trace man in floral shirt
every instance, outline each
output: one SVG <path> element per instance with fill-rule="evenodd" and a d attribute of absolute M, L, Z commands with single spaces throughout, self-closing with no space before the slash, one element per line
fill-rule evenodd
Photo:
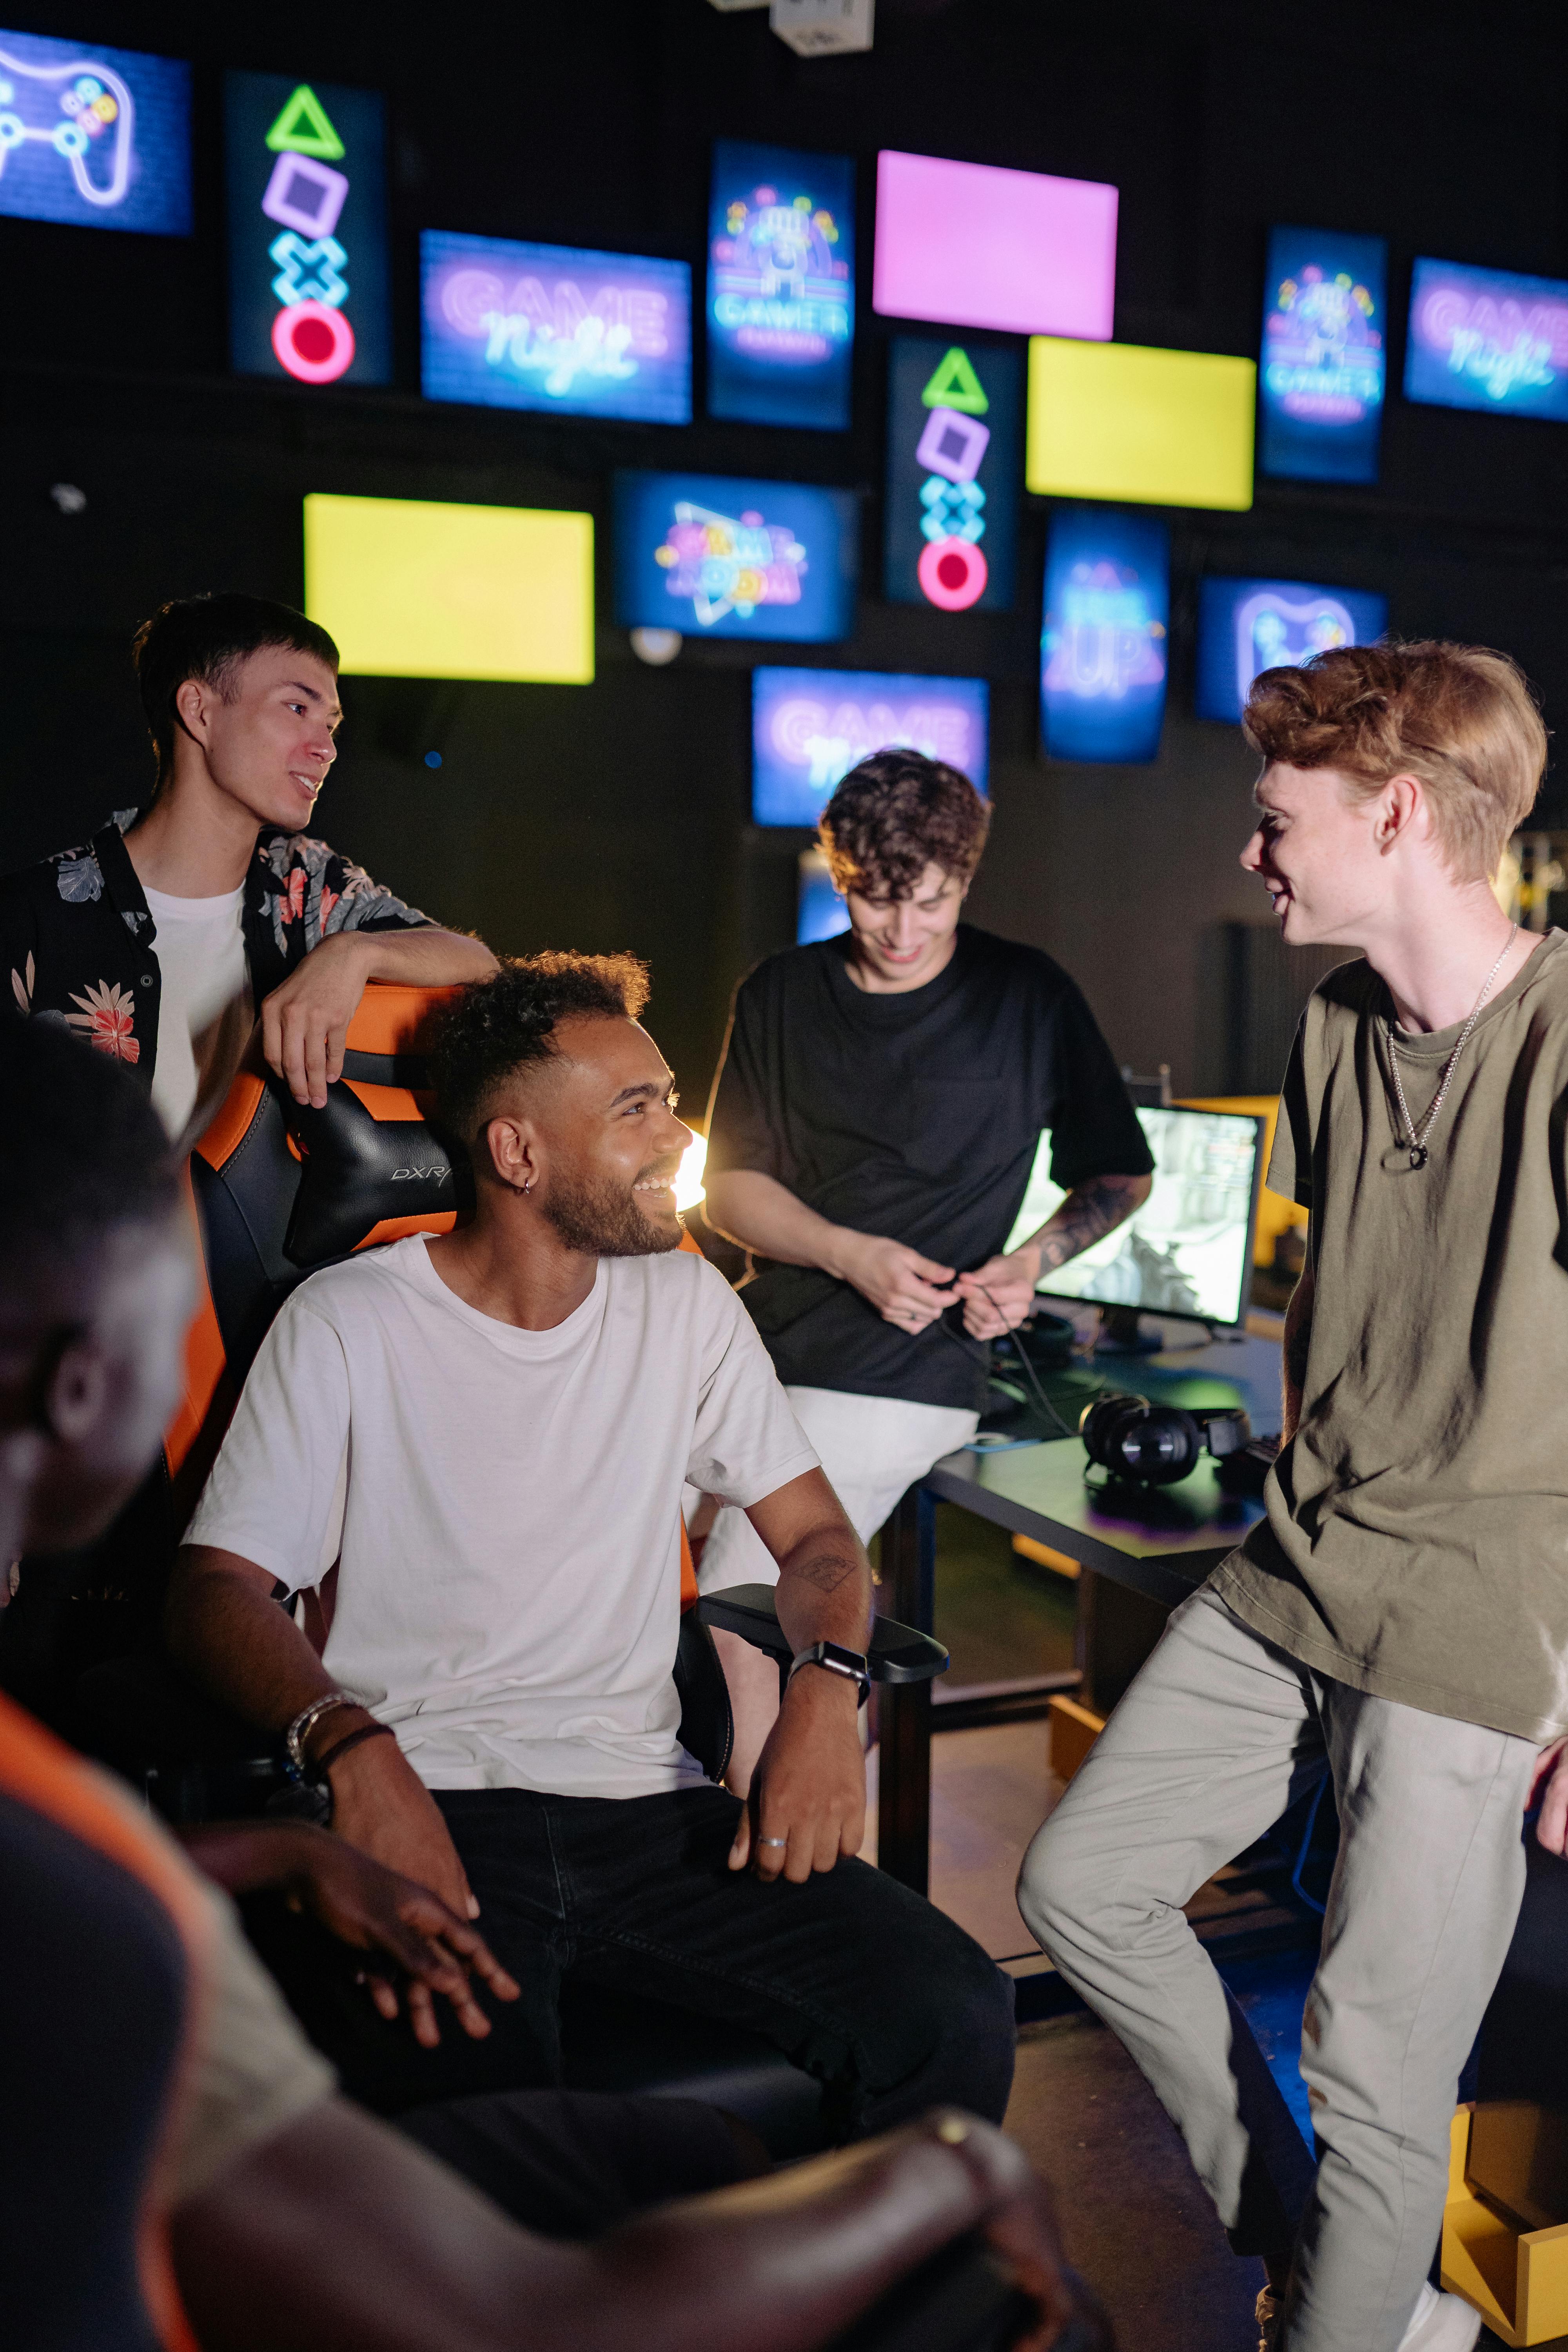
<path fill-rule="evenodd" d="M 290 607 L 247 596 L 220 593 L 172 602 L 143 625 L 135 641 L 136 670 L 159 770 L 147 806 L 121 811 L 88 844 L 0 881 L 0 1008 L 58 1020 L 132 1068 L 148 1087 L 173 1135 L 189 1143 L 217 1105 L 259 1009 L 266 1057 L 300 1101 L 321 1105 L 341 1071 L 345 1030 L 369 979 L 437 985 L 483 977 L 495 961 L 479 940 L 440 929 L 304 829 L 335 753 L 338 654 L 326 632 Z"/>

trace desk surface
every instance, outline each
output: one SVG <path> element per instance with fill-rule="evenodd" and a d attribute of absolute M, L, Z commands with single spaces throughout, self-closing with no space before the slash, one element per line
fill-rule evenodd
<path fill-rule="evenodd" d="M 1225 1493 L 1207 1457 L 1194 1474 L 1173 1487 L 1144 1492 L 1119 1488 L 1111 1507 L 1086 1482 L 1087 1454 L 1076 1436 L 984 1454 L 963 1450 L 940 1460 L 924 1483 L 930 1492 L 1016 1533 L 1028 1535 L 1097 1571 L 1173 1605 L 1206 1577 L 1263 1514 L 1260 1501 Z M 1144 1358 L 1096 1358 L 1095 1370 L 1105 1382 L 1163 1402 L 1187 1406 L 1241 1403 L 1260 1435 L 1277 1429 L 1279 1418 L 1279 1343 L 1250 1336 Z"/>

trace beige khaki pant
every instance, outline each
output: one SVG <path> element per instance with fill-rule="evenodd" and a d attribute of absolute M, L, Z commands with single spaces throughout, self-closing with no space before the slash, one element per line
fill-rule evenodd
<path fill-rule="evenodd" d="M 1525 1884 L 1521 1818 L 1537 1750 L 1533 1742 L 1364 1695 L 1303 1666 L 1247 1626 L 1207 1588 L 1184 1603 L 1025 1859 L 1017 1897 L 1026 1920 L 1058 1969 L 1130 2050 L 1182 2132 L 1194 2165 L 1239 2250 L 1283 2252 L 1300 2210 L 1287 2341 L 1290 2352 L 1396 2352 L 1439 2237 L 1456 2087 L 1507 1951 Z M 1301 2050 L 1320 2152 L 1315 2179 L 1301 2178 L 1300 2141 L 1245 2024 L 1183 1915 L 1182 1905 L 1327 1772 L 1331 1774 L 1342 1829 Z"/>

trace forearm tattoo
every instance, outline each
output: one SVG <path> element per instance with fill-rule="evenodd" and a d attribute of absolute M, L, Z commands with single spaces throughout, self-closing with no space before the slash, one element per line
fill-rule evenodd
<path fill-rule="evenodd" d="M 1122 1223 L 1138 1204 L 1141 1179 L 1130 1176 L 1108 1175 L 1091 1178 L 1072 1190 L 1038 1235 L 1041 1273 L 1058 1268 Z"/>
<path fill-rule="evenodd" d="M 858 1572 L 858 1561 L 856 1556 L 840 1550 L 826 1550 L 798 1561 L 792 1559 L 786 1564 L 788 1573 L 804 1580 L 826 1595 L 837 1591 Z"/>

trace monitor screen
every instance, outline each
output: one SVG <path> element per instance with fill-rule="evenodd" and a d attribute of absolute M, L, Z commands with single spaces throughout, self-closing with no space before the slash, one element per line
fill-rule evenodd
<path fill-rule="evenodd" d="M 0 215 L 80 226 L 183 236 L 191 234 L 191 68 L 186 62 L 91 43 L 0 29 Z"/>
<path fill-rule="evenodd" d="M 1251 1239 L 1261 1173 L 1259 1162 L 1266 1121 L 1255 1117 L 1173 1107 L 1136 1109 L 1155 1165 L 1150 1196 L 1126 1223 L 1041 1279 L 1040 1294 L 1195 1318 L 1235 1328 L 1246 1322 L 1251 1272 Z M 1049 1176 L 1050 1135 L 1042 1137 L 1023 1204 L 1005 1248 L 1011 1251 L 1040 1228 L 1067 1195 Z"/>
<path fill-rule="evenodd" d="M 1052 513 L 1046 564 L 1041 665 L 1042 735 L 1047 754 L 1063 760 L 1103 763 L 1143 763 L 1158 757 L 1164 709 L 1169 651 L 1169 529 L 1163 520 L 1102 508 L 1066 506 Z"/>
<path fill-rule="evenodd" d="M 854 317 L 854 167 L 851 159 L 729 142 L 715 144 L 709 230 L 707 299 L 709 414 L 752 423 L 838 430 L 849 427 Z"/>
<path fill-rule="evenodd" d="M 1252 506 L 1256 362 L 1226 355 L 1035 338 L 1030 341 L 1026 478 L 1029 490 L 1047 495 L 1129 500 L 1180 507 L 1246 510 Z"/>
<path fill-rule="evenodd" d="M 391 382 L 392 362 L 385 201 L 384 101 L 379 93 L 275 75 L 232 71 L 225 76 L 226 164 L 228 215 L 230 359 L 235 373 L 289 379 L 307 384 Z"/>
<path fill-rule="evenodd" d="M 693 635 L 825 643 L 847 637 L 853 628 L 859 520 L 854 493 L 788 483 L 677 474 L 620 472 L 614 478 L 616 618 L 622 627 L 668 627 Z"/>
<path fill-rule="evenodd" d="M 1376 236 L 1352 236 L 1281 227 L 1270 232 L 1260 363 L 1261 467 L 1279 478 L 1359 482 L 1376 481 L 1386 367 L 1386 241 Z"/>
<path fill-rule="evenodd" d="M 587 513 L 313 494 L 304 500 L 306 610 L 338 641 L 344 675 L 586 684 L 594 677 L 593 519 Z"/>
<path fill-rule="evenodd" d="M 814 825 L 835 786 L 854 767 L 875 751 L 894 746 L 910 747 L 960 769 L 984 793 L 987 781 L 988 687 L 984 680 L 761 667 L 753 672 L 753 823 L 762 825 Z"/>
<path fill-rule="evenodd" d="M 1198 718 L 1237 722 L 1252 681 L 1262 670 L 1283 665 L 1299 665 L 1314 654 L 1340 646 L 1374 642 L 1387 631 L 1388 600 L 1382 594 L 1287 581 L 1211 577 L 1201 581 L 1194 709 Z"/>
<path fill-rule="evenodd" d="M 946 613 L 1010 609 L 1014 597 L 1021 464 L 1023 364 L 1017 347 L 974 342 L 957 346 L 946 338 L 898 338 L 892 343 L 889 367 L 885 520 L 885 592 L 889 602 L 922 605 Z"/>
<path fill-rule="evenodd" d="M 845 901 L 834 888 L 827 859 L 819 847 L 802 851 L 798 863 L 796 945 L 809 944 L 838 935 L 849 928 L 849 919 Z"/>
<path fill-rule="evenodd" d="M 1410 402 L 1568 421 L 1568 282 L 1423 259 L 1414 263 L 1405 374 L 1405 395 Z"/>
<path fill-rule="evenodd" d="M 690 422 L 690 269 L 685 263 L 426 230 L 420 236 L 422 299 L 422 390 L 432 400 L 679 425 Z"/>
<path fill-rule="evenodd" d="M 873 305 L 880 314 L 1023 334 L 1046 333 L 1104 341 L 1113 331 L 1118 191 L 1108 184 L 885 150 L 879 155 Z"/>

